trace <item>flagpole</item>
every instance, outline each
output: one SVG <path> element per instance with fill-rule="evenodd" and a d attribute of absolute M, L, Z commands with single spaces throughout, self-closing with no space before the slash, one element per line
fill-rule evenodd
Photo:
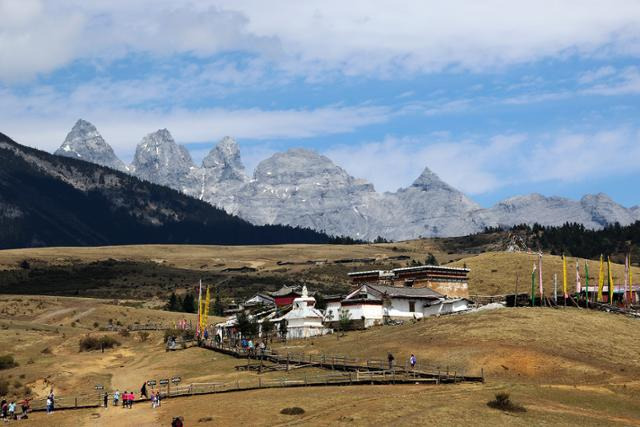
<path fill-rule="evenodd" d="M 588 263 L 586 259 L 585 262 L 585 268 L 586 280 L 586 296 L 587 308 L 589 308 L 589 276 Z"/>
<path fill-rule="evenodd" d="M 557 290 L 558 284 L 557 277 L 557 273 L 554 273 L 554 301 L 557 306 Z"/>
<path fill-rule="evenodd" d="M 564 254 L 562 255 L 563 267 L 563 287 L 564 305 L 566 308 L 566 301 L 568 297 L 567 290 L 567 279 L 566 262 L 566 258 Z"/>
<path fill-rule="evenodd" d="M 534 307 L 535 305 L 535 277 L 536 265 L 534 261 L 531 277 L 531 306 Z"/>
<path fill-rule="evenodd" d="M 612 274 L 611 269 L 611 265 L 610 256 L 607 257 L 608 278 L 609 304 L 613 306 L 613 300 L 614 294 Z"/>
<path fill-rule="evenodd" d="M 604 274 L 604 265 L 603 256 L 601 253 L 600 260 L 599 272 L 598 283 L 598 290 L 596 302 L 603 302 L 603 296 Z"/>
<path fill-rule="evenodd" d="M 200 337 L 201 313 L 201 298 L 202 282 L 200 278 L 199 284 L 198 303 L 198 321 L 196 334 L 199 341 Z"/>
<path fill-rule="evenodd" d="M 542 266 L 542 253 L 539 253 L 539 265 L 538 269 L 539 275 L 539 286 L 540 294 L 541 306 L 544 306 L 545 304 L 543 287 Z"/>
<path fill-rule="evenodd" d="M 628 282 L 629 261 L 628 255 L 628 253 L 625 257 L 624 286 L 624 299 L 625 305 L 628 309 L 629 305 Z"/>

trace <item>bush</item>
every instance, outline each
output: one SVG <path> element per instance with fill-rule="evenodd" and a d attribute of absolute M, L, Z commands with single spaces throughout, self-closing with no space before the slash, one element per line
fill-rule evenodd
<path fill-rule="evenodd" d="M 280 411 L 281 414 L 290 415 L 301 415 L 305 413 L 304 409 L 299 407 L 287 407 L 289 408 L 285 408 Z"/>
<path fill-rule="evenodd" d="M 0 356 L 0 370 L 5 369 L 9 369 L 18 366 L 18 363 L 13 359 L 15 358 L 11 355 L 3 355 L 5 356 Z"/>
<path fill-rule="evenodd" d="M 79 351 L 88 351 L 106 349 L 112 348 L 121 344 L 115 338 L 105 335 L 101 337 L 95 337 L 87 336 L 81 339 L 79 343 Z"/>
<path fill-rule="evenodd" d="M 511 401 L 509 393 L 502 392 L 495 395 L 495 400 L 489 401 L 486 406 L 496 409 L 511 412 L 526 412 L 526 409 L 521 405 L 515 403 Z"/>
<path fill-rule="evenodd" d="M 141 342 L 146 342 L 148 339 L 150 335 L 149 332 L 145 331 L 139 331 L 138 334 L 138 336 Z"/>

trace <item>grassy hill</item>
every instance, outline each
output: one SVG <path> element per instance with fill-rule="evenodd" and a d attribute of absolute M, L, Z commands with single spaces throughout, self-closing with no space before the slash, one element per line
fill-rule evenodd
<path fill-rule="evenodd" d="M 349 332 L 338 340 L 335 335 L 277 345 L 281 351 L 340 354 L 361 358 L 384 359 L 390 350 L 401 365 L 414 352 L 420 364 L 460 370 L 472 375 L 483 368 L 487 380 L 486 384 L 332 387 L 262 390 L 165 400 L 161 409 L 153 410 L 143 403 L 128 411 L 96 409 L 33 415 L 29 425 L 93 425 L 97 424 L 149 426 L 166 424 L 172 416 L 183 415 L 187 425 L 229 425 L 233 424 L 268 425 L 372 425 L 534 425 L 640 425 L 640 409 L 637 404 L 640 394 L 640 325 L 638 320 L 612 314 L 570 308 L 564 309 L 518 308 L 430 318 L 412 324 L 379 327 L 364 331 Z M 44 377 L 54 384 L 60 396 L 79 390 L 89 390 L 96 381 L 112 387 L 137 389 L 143 380 L 181 374 L 184 383 L 212 381 L 258 381 L 260 375 L 254 372 L 238 372 L 233 367 L 244 362 L 227 356 L 196 348 L 166 353 L 162 347 L 160 334 L 152 334 L 148 341 L 142 342 L 136 337 L 121 338 L 123 346 L 106 352 L 77 353 L 78 337 L 91 332 L 91 315 L 102 310 L 123 310 L 121 306 L 98 308 L 88 315 L 75 335 L 66 320 L 58 332 L 46 328 L 58 324 L 57 319 L 45 317 L 60 310 L 56 305 L 38 315 L 17 323 L 0 314 L 0 337 L 22 365 L 0 372 L 1 377 L 19 378 L 39 393 L 45 393 Z M 508 413 L 489 408 L 485 405 L 498 392 L 506 392 L 527 410 L 523 413 Z M 306 368 L 292 371 L 263 374 L 262 379 L 318 374 L 314 369 Z M 281 408 L 299 406 L 306 410 L 302 416 L 280 415 Z M 142 309 L 126 308 L 126 315 L 143 320 L 147 314 Z M 31 305 L 55 303 L 54 297 L 35 297 Z M 61 304 L 76 307 L 86 300 L 59 298 Z M 16 307 L 15 297 L 5 298 L 3 307 Z M 40 354 L 33 364 L 26 363 L 32 354 Z M 51 353 L 41 354 L 44 345 L 51 349 Z M 160 318 L 174 313 L 156 312 Z M 21 335 L 16 343 L 16 331 Z"/>
<path fill-rule="evenodd" d="M 469 257 L 447 264 L 459 267 L 466 266 L 471 269 L 469 277 L 469 287 L 471 295 L 495 295 L 515 292 L 516 282 L 518 276 L 518 292 L 530 292 L 531 286 L 531 275 L 533 264 L 538 262 L 538 255 L 519 252 L 489 252 Z M 558 293 L 562 293 L 562 258 L 559 256 L 544 254 L 543 259 L 543 283 L 546 295 L 553 295 L 554 274 L 558 275 Z M 575 270 L 576 258 L 567 257 L 567 285 L 569 292 L 575 291 L 576 275 Z M 590 288 L 598 285 L 599 261 L 588 260 Z M 613 277 L 616 284 L 624 284 L 624 265 L 612 264 Z M 578 259 L 580 267 L 581 283 L 585 285 L 585 272 L 584 259 Z M 640 268 L 633 267 L 634 283 L 640 283 Z M 606 261 L 605 263 L 605 285 L 606 283 Z"/>

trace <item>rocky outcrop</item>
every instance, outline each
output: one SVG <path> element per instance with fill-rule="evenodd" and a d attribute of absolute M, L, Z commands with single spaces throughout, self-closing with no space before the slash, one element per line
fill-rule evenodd
<path fill-rule="evenodd" d="M 126 166 L 115 154 L 111 146 L 107 144 L 94 125 L 84 120 L 79 119 L 68 134 L 60 147 L 54 154 L 83 160 L 122 171 L 126 171 Z"/>

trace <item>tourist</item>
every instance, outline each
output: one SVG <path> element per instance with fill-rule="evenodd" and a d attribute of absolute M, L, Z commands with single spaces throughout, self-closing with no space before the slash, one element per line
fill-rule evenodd
<path fill-rule="evenodd" d="M 129 408 L 131 409 L 135 399 L 135 396 L 133 390 L 129 395 Z"/>
<path fill-rule="evenodd" d="M 47 414 L 51 414 L 53 411 L 53 401 L 51 398 L 51 396 L 48 396 L 46 402 L 46 410 Z"/>
<path fill-rule="evenodd" d="M 183 427 L 183 424 L 182 417 L 174 417 L 172 421 L 171 427 Z"/>
<path fill-rule="evenodd" d="M 409 360 L 412 370 L 413 368 L 414 370 L 417 360 L 414 354 L 411 354 L 411 356 Z"/>
<path fill-rule="evenodd" d="M 156 396 L 155 392 L 152 391 L 151 396 L 151 409 L 156 408 Z"/>
<path fill-rule="evenodd" d="M 125 390 L 122 394 L 122 408 L 124 409 L 127 405 L 128 396 L 128 392 Z"/>
<path fill-rule="evenodd" d="M 388 359 L 388 363 L 390 371 L 391 370 L 393 369 L 394 357 L 391 352 L 389 352 L 387 357 Z"/>
<path fill-rule="evenodd" d="M 21 405 L 22 413 L 22 418 L 26 418 L 26 416 L 30 408 L 30 399 L 26 398 L 22 401 Z"/>
<path fill-rule="evenodd" d="M 146 386 L 147 385 L 145 381 L 142 386 L 140 391 L 140 395 L 141 397 L 144 396 L 146 398 L 148 398 Z"/>
<path fill-rule="evenodd" d="M 204 337 L 205 341 L 208 340 L 209 336 L 208 330 L 206 328 L 204 331 Z"/>
<path fill-rule="evenodd" d="M 1 403 L 2 418 L 5 419 L 7 418 L 8 406 L 8 405 L 7 401 L 3 399 Z"/>
<path fill-rule="evenodd" d="M 260 353 L 261 357 L 264 357 L 265 352 L 266 348 L 265 342 L 264 341 L 260 341 L 259 346 Z"/>
<path fill-rule="evenodd" d="M 55 399 L 53 390 L 52 388 L 48 397 L 49 400 L 50 398 L 51 404 L 51 412 L 55 411 L 54 410 L 55 404 Z"/>
<path fill-rule="evenodd" d="M 15 412 L 16 406 L 15 401 L 12 401 L 8 406 L 8 415 L 10 419 L 15 419 Z"/>
<path fill-rule="evenodd" d="M 161 405 L 161 396 L 160 391 L 157 391 L 156 396 L 156 403 L 157 407 L 160 407 Z"/>
<path fill-rule="evenodd" d="M 114 392 L 113 399 L 113 406 L 118 406 L 120 395 L 119 390 L 117 390 Z"/>

